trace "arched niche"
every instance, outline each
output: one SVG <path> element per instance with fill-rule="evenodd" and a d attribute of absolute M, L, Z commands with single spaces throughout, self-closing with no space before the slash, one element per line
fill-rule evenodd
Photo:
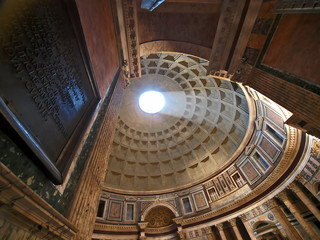
<path fill-rule="evenodd" d="M 266 221 L 257 221 L 253 226 L 253 230 L 256 234 L 257 235 L 257 239 L 271 240 L 276 239 L 284 239 L 276 225 L 272 222 Z"/>
<path fill-rule="evenodd" d="M 153 208 L 152 208 L 145 217 L 145 222 L 148 222 L 148 226 L 146 227 L 153 228 L 159 228 L 168 226 L 175 223 L 174 222 L 173 220 L 175 217 L 174 213 L 168 208 L 164 206 L 157 206 Z"/>

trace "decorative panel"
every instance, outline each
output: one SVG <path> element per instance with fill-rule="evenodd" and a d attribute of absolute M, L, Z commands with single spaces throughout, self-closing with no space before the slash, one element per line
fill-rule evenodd
<path fill-rule="evenodd" d="M 237 185 L 239 187 L 243 186 L 245 183 L 244 181 L 238 172 L 236 172 L 236 173 L 232 175 L 232 178 Z"/>
<path fill-rule="evenodd" d="M 274 161 L 275 161 L 279 155 L 280 153 L 279 149 L 273 144 L 270 140 L 263 136 L 261 139 L 259 146 L 263 152 L 267 154 L 273 162 Z"/>
<path fill-rule="evenodd" d="M 108 220 L 122 221 L 120 220 L 122 220 L 123 202 L 112 200 L 110 200 L 109 205 L 108 216 Z"/>
<path fill-rule="evenodd" d="M 233 181 L 231 179 L 227 172 L 223 173 L 223 176 L 226 181 L 227 184 L 231 191 L 235 189 L 236 188 L 237 188 Z"/>
<path fill-rule="evenodd" d="M 227 194 L 237 190 L 239 186 L 240 187 L 245 184 L 245 183 L 238 173 L 238 172 L 234 173 L 235 171 L 235 167 L 231 167 L 233 168 L 228 170 L 222 173 L 210 181 L 206 183 L 205 183 L 204 187 L 206 188 L 211 201 L 214 201 L 218 199 Z M 228 173 L 233 173 L 232 177 L 232 179 L 230 174 Z"/>
<path fill-rule="evenodd" d="M 211 187 L 213 188 L 208 189 L 208 194 L 212 202 L 219 199 L 219 196 L 215 188 L 216 187 Z"/>
<path fill-rule="evenodd" d="M 176 208 L 176 201 L 174 200 L 170 200 L 166 201 L 166 202 L 175 208 Z"/>
<path fill-rule="evenodd" d="M 198 192 L 194 193 L 192 195 L 195 205 L 196 209 L 196 211 L 199 211 L 209 207 L 208 203 L 203 191 Z"/>
<path fill-rule="evenodd" d="M 282 129 L 284 128 L 284 122 L 281 116 L 276 113 L 268 107 L 265 106 L 266 116 L 268 119 Z"/>
<path fill-rule="evenodd" d="M 248 160 L 244 162 L 244 163 L 240 168 L 245 176 L 249 182 L 251 184 L 252 184 L 260 178 L 261 174 L 259 172 L 249 160 Z"/>
<path fill-rule="evenodd" d="M 175 216 L 171 210 L 165 207 L 161 206 L 151 209 L 150 211 L 147 215 L 145 219 L 145 222 L 148 222 L 148 227 L 154 228 L 158 228 L 162 227 L 167 226 L 173 223 L 173 219 Z"/>
<path fill-rule="evenodd" d="M 225 180 L 222 175 L 219 175 L 218 178 L 225 193 L 231 192 L 230 191 L 225 181 Z"/>
<path fill-rule="evenodd" d="M 153 203 L 151 202 L 141 202 L 141 212 L 143 213 L 147 208 L 149 206 Z"/>

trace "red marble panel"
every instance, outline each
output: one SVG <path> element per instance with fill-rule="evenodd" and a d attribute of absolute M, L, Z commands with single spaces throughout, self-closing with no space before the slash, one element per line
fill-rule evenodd
<path fill-rule="evenodd" d="M 302 78 L 319 85 L 320 83 L 319 77 L 320 73 L 320 18 L 320 14 L 288 14 L 283 15 L 275 34 L 264 58 L 263 63 L 270 66 L 283 71 L 294 74 Z"/>
<path fill-rule="evenodd" d="M 76 0 L 77 5 L 89 53 L 95 75 L 99 88 L 100 94 L 103 99 L 108 89 L 119 66 L 117 43 L 117 39 L 115 33 L 112 11 L 117 12 L 112 9 L 113 4 L 115 7 L 115 1 L 109 1 L 93 0 L 89 1 L 83 0 Z"/>

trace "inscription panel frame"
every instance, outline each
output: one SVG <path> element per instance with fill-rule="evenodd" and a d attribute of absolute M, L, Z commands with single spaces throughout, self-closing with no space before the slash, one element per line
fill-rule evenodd
<path fill-rule="evenodd" d="M 66 24 L 68 32 L 66 37 L 66 41 L 72 40 L 72 44 L 64 46 L 65 42 L 58 42 L 56 46 L 63 48 L 61 52 L 63 54 L 68 54 L 63 51 L 72 45 L 72 52 L 69 58 L 63 58 L 71 61 L 72 63 L 65 66 L 66 70 L 70 66 L 74 67 L 69 75 L 63 73 L 66 77 L 67 83 L 60 88 L 61 92 L 57 92 L 57 82 L 62 80 L 51 76 L 47 78 L 47 65 L 43 69 L 46 76 L 39 80 L 45 82 L 41 87 L 52 85 L 51 89 L 55 89 L 54 102 L 50 105 L 43 105 L 42 110 L 37 112 L 30 110 L 30 113 L 24 115 L 15 108 L 15 100 L 20 106 L 24 104 L 23 99 L 30 99 L 30 101 L 25 103 L 25 108 L 36 109 L 30 102 L 32 101 L 36 102 L 36 98 L 31 99 L 31 93 L 29 97 L 27 92 L 28 80 L 31 84 L 31 75 L 26 77 L 20 76 L 18 71 L 7 73 L 6 70 L 10 68 L 1 63 L 4 58 L 2 52 L 6 35 L 0 31 L 0 84 L 1 88 L 5 86 L 0 92 L 0 107 L 1 119 L 4 123 L 1 128 L 10 126 L 9 135 L 14 131 L 22 142 L 23 146 L 32 151 L 34 157 L 46 174 L 54 184 L 62 184 L 65 177 L 73 160 L 82 138 L 97 108 L 101 98 L 87 49 L 78 11 L 75 0 L 60 0 L 59 6 L 62 10 L 64 24 Z M 28 42 L 24 47 L 25 36 L 19 40 L 28 58 L 25 62 L 30 61 L 39 61 L 39 58 L 33 57 L 48 53 L 36 53 L 37 48 L 33 49 Z M 14 87 L 19 84 L 26 88 L 25 95 L 21 99 L 13 98 L 7 99 L 10 93 L 5 96 L 5 90 Z M 50 5 L 46 6 L 45 4 L 56 4 L 56 1 L 48 0 L 43 1 L 39 0 L 33 0 L 32 3 L 41 3 L 45 10 L 35 10 L 40 11 L 40 15 L 47 11 L 51 11 Z M 37 94 L 49 103 L 48 96 L 52 99 L 53 94 L 53 90 L 44 90 L 40 91 L 38 87 Z M 54 133 L 64 122 L 68 125 L 63 133 L 63 127 L 58 129 L 65 138 L 60 137 L 55 140 Z M 37 125 L 37 128 L 32 128 L 25 123 L 34 118 L 37 123 L 42 121 L 44 125 Z M 68 99 L 69 108 L 63 109 L 67 104 L 61 106 L 61 102 L 62 95 L 68 95 Z M 54 140 L 59 147 L 52 146 L 54 142 L 47 141 L 46 134 L 51 134 Z M 25 76 L 30 73 L 26 71 L 27 67 L 25 66 L 20 68 L 20 72 L 24 71 Z M 58 63 L 60 67 L 51 68 L 57 72 L 51 75 L 56 75 L 63 63 Z M 33 30 L 37 36 L 41 34 L 42 29 Z M 42 47 L 47 51 L 52 48 L 50 45 Z M 31 24 L 29 29 L 39 27 Z M 60 116 L 53 120 L 53 114 Z M 23 80 L 27 79 L 23 84 L 18 82 Z M 5 18 L 0 16 L 0 23 Z M 44 42 L 39 38 L 37 43 Z M 11 85 L 15 80 L 18 84 Z M 55 110 L 49 111 L 48 106 Z M 50 23 L 48 19 L 42 20 L 38 21 L 46 21 Z M 60 109 L 63 114 L 58 115 Z M 17 0 L 21 3 L 26 0 Z M 51 153 L 48 149 L 54 149 Z M 58 108 L 58 113 L 54 111 Z M 48 130 L 48 126 L 53 128 Z M 78 58 L 73 59 L 74 55 Z M 20 11 L 15 14 L 21 14 Z M 60 125 L 56 125 L 57 121 Z M 41 134 L 37 134 L 40 130 Z M 37 81 L 38 86 L 40 81 Z"/>

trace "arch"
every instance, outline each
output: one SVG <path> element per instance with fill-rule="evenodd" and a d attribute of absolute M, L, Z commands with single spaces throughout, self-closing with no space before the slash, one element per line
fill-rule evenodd
<path fill-rule="evenodd" d="M 270 221 L 264 220 L 260 220 L 262 221 L 258 221 L 252 226 L 253 230 L 257 236 L 263 239 L 274 239 L 275 236 L 278 239 L 282 239 L 282 236 L 276 224 Z"/>
<path fill-rule="evenodd" d="M 178 213 L 177 209 L 176 209 L 171 205 L 169 203 L 163 202 L 156 202 L 158 201 L 155 202 L 146 208 L 141 217 L 141 221 L 144 221 L 145 218 L 150 211 L 151 210 L 155 207 L 157 207 L 161 206 L 166 207 L 170 210 L 172 211 L 175 216 L 175 217 L 179 217 L 179 213 Z"/>
<path fill-rule="evenodd" d="M 174 214 L 169 208 L 162 206 L 159 206 L 152 208 L 148 213 L 145 218 L 145 222 L 148 222 L 148 226 L 146 227 L 155 228 L 159 228 L 166 227 L 175 223 L 173 219 L 175 219 L 175 215 Z"/>
<path fill-rule="evenodd" d="M 277 228 L 277 227 L 274 222 L 266 220 L 262 220 L 255 222 L 253 226 L 252 227 L 253 231 L 257 231 L 258 229 L 266 226 L 270 226 L 272 228 Z"/>
<path fill-rule="evenodd" d="M 155 41 L 147 42 L 140 44 L 140 56 L 142 56 L 153 53 L 158 52 L 168 52 L 183 53 L 194 56 L 209 60 L 209 59 L 211 52 L 211 48 L 209 48 L 195 44 L 190 43 L 186 42 L 174 41 L 162 40 L 159 40 Z"/>

